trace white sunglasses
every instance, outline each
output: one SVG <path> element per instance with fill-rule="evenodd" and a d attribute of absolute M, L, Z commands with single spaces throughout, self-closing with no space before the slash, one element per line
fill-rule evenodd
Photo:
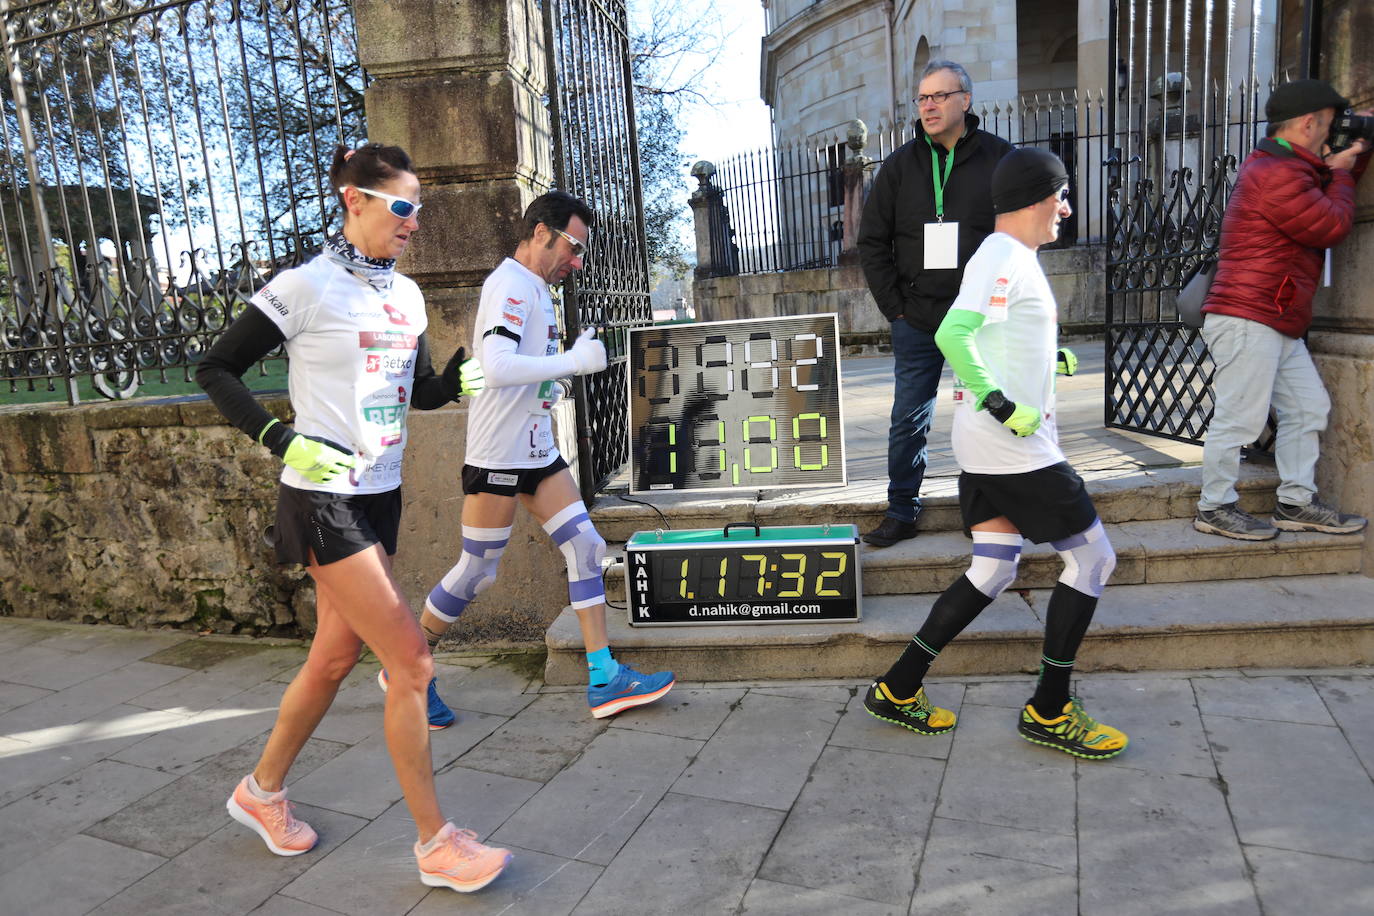
<path fill-rule="evenodd" d="M 340 193 L 350 188 L 361 193 L 388 201 L 388 211 L 399 219 L 407 219 L 422 209 L 423 205 L 404 198 L 367 188 L 355 186 L 344 186 L 339 189 Z"/>

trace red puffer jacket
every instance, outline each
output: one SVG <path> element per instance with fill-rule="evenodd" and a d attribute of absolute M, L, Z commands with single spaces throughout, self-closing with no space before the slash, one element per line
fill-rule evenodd
<path fill-rule="evenodd" d="M 1294 339 L 1304 335 L 1312 322 L 1312 302 L 1323 267 L 1324 250 L 1341 242 L 1352 231 L 1356 182 L 1368 161 L 1368 153 L 1358 159 L 1354 173 L 1343 169 L 1332 170 L 1319 157 L 1301 148 L 1289 149 L 1269 138 L 1264 138 L 1243 164 L 1223 218 L 1218 265 L 1202 311 L 1235 316 L 1263 323 Z"/>

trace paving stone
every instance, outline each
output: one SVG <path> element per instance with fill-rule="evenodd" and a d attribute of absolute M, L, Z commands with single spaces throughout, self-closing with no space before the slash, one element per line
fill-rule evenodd
<path fill-rule="evenodd" d="M 377 732 L 296 781 L 292 789 L 292 797 L 296 800 L 368 818 L 375 818 L 399 800 L 402 796 L 383 732 Z M 500 717 L 468 712 L 451 728 L 429 733 L 432 767 L 440 771 L 488 736 L 505 721 Z"/>
<path fill-rule="evenodd" d="M 6 713 L 12 710 L 37 701 L 56 692 L 49 689 L 7 682 L 0 679 L 0 713 Z"/>
<path fill-rule="evenodd" d="M 308 903 L 278 894 L 268 899 L 262 906 L 252 911 L 253 916 L 337 916 L 336 911 L 330 910 Z"/>
<path fill-rule="evenodd" d="M 963 697 L 963 704 L 996 707 L 1004 709 L 1019 710 L 1025 705 L 1035 689 L 1035 678 L 1031 676 L 968 685 Z M 937 686 L 933 684 L 929 687 L 928 696 L 943 696 L 943 692 L 937 693 Z"/>
<path fill-rule="evenodd" d="M 536 678 L 516 670 L 507 664 L 491 662 L 477 669 L 462 669 L 441 677 L 441 695 L 452 708 L 503 716 L 514 716 L 535 700 L 538 695 L 531 690 L 540 683 Z M 583 716 L 589 716 L 584 694 L 581 703 Z"/>
<path fill-rule="evenodd" d="M 1246 846 L 1246 855 L 1252 869 L 1255 888 L 1266 914 L 1302 914 L 1306 916 L 1349 916 L 1354 913 L 1374 913 L 1374 870 L 1370 863 L 1255 846 Z"/>
<path fill-rule="evenodd" d="M 965 712 L 955 730 L 936 815 L 948 818 L 1074 836 L 1075 785 L 1073 759 L 1059 752 L 1029 743 L 1016 734 L 1017 713 L 998 707 L 973 708 L 965 704 Z"/>
<path fill-rule="evenodd" d="M 535 849 L 570 859 L 608 864 L 702 747 L 701 741 L 615 729 L 598 736 L 575 762 L 552 779 L 493 835 L 494 842 Z"/>
<path fill-rule="evenodd" d="M 507 721 L 462 758 L 462 766 L 545 781 L 551 779 L 580 753 L 587 744 L 607 727 L 606 720 L 592 718 L 583 694 L 539 694 L 518 716 Z"/>
<path fill-rule="evenodd" d="M 431 889 L 419 880 L 413 847 L 417 838 L 414 825 L 400 818 L 383 818 L 367 824 L 323 857 L 301 856 L 315 860 L 304 872 L 280 890 L 281 895 L 310 902 L 336 912 L 361 916 L 380 913 L 408 913 Z"/>
<path fill-rule="evenodd" d="M 112 706 L 122 704 L 143 693 L 184 676 L 184 670 L 170 666 L 133 662 L 28 703 L 23 706 L 0 715 L 0 735 L 89 719 Z"/>
<path fill-rule="evenodd" d="M 610 718 L 610 727 L 702 740 L 710 738 L 744 695 L 745 689 L 735 687 L 717 688 L 698 688 L 684 687 L 679 683 L 663 698 L 651 704 L 635 708 L 633 716 L 618 716 Z"/>
<path fill-rule="evenodd" d="M 194 670 L 178 680 L 134 698 L 130 703 L 152 709 L 174 709 L 189 713 L 201 712 L 219 705 L 241 693 L 264 684 L 270 684 L 263 695 L 270 695 L 274 689 L 277 699 L 270 705 L 278 707 L 284 687 L 270 679 L 279 672 L 300 667 L 306 657 L 303 650 L 268 647 L 249 654 L 239 654 L 200 670 Z"/>
<path fill-rule="evenodd" d="M 335 812 L 301 806 L 294 813 L 317 830 L 320 842 L 308 853 L 292 857 L 280 857 L 268 850 L 256 833 L 233 821 L 152 872 L 93 911 L 101 916 L 183 916 L 188 913 L 233 916 L 253 911 L 299 875 L 321 861 L 364 826 L 365 821 Z"/>
<path fill-rule="evenodd" d="M 1233 819 L 1242 843 L 1374 861 L 1374 835 L 1367 826 L 1374 822 L 1374 784 L 1338 728 L 1204 715 L 1204 723 L 1215 754 L 1219 773 L 1226 782 Z"/>
<path fill-rule="evenodd" d="M 1168 774 L 1149 774 L 1083 763 L 1079 769 L 1079 819 L 1080 905 L 1082 913 L 1141 914 L 1152 916 L 1162 912 L 1202 912 L 1210 914 L 1256 914 L 1260 912 L 1230 817 L 1225 794 L 1216 780 Z"/>
<path fill-rule="evenodd" d="M 698 914 L 735 912 L 784 818 L 783 812 L 723 801 L 669 794 L 661 802 L 588 892 L 573 913 L 597 916 L 645 913 L 645 901 L 652 900 L 654 911 Z M 664 867 L 670 863 L 692 863 L 690 868 Z"/>
<path fill-rule="evenodd" d="M 930 826 L 910 912 L 915 916 L 927 914 L 946 916 L 980 916 L 994 913 L 1057 916 L 1078 911 L 1077 843 L 1074 837 L 935 817 Z"/>
<path fill-rule="evenodd" d="M 482 836 L 489 836 L 543 786 L 538 782 L 474 770 L 454 765 L 435 775 L 436 793 L 445 814 L 456 826 L 472 830 Z M 415 826 L 405 801 L 401 799 L 380 816 L 400 820 Z"/>
<path fill-rule="evenodd" d="M 1325 702 L 1327 708 L 1363 763 L 1367 771 L 1374 775 L 1374 679 L 1366 674 L 1358 676 L 1312 677 L 1312 683 Z"/>
<path fill-rule="evenodd" d="M 3 661 L 6 681 L 53 690 L 61 690 L 119 666 L 115 664 L 109 668 L 97 668 L 85 663 L 81 657 L 70 652 L 44 647 L 34 644 L 7 654 Z"/>
<path fill-rule="evenodd" d="M 61 780 L 138 742 L 164 728 L 174 727 L 185 721 L 185 717 L 128 706 L 117 706 L 103 712 L 97 720 L 24 733 L 10 739 L 23 744 L 25 749 L 8 756 L 0 756 L 0 805 L 6 805 L 45 785 Z"/>
<path fill-rule="evenodd" d="M 863 704 L 866 687 L 851 699 L 829 741 L 830 745 L 874 751 L 943 759 L 947 757 L 953 740 L 953 732 L 935 736 L 921 735 L 878 719 L 868 713 Z M 927 685 L 934 692 L 940 706 L 959 713 L 964 690 L 962 685 L 955 684 Z"/>
<path fill-rule="evenodd" d="M 511 847 L 513 859 L 498 879 L 476 894 L 462 896 L 461 907 L 464 916 L 564 916 L 572 911 L 604 870 L 600 866 L 560 858 L 535 851 Z M 435 889 L 406 916 L 450 916 L 456 909 L 453 891 Z"/>
<path fill-rule="evenodd" d="M 794 885 L 812 887 L 852 897 L 892 904 L 904 904 L 911 898 L 921 846 L 919 839 L 896 843 L 893 838 L 919 838 L 925 834 L 932 815 L 945 762 L 906 755 L 828 747 L 823 751 L 759 872 L 759 877 Z"/>
<path fill-rule="evenodd" d="M 843 709 L 855 693 L 849 686 L 827 685 L 777 685 L 751 688 L 752 692 L 756 692 L 775 696 L 834 703 L 838 709 Z"/>
<path fill-rule="evenodd" d="M 837 723 L 840 714 L 833 704 L 751 693 L 747 694 L 674 785 L 675 792 L 786 810 L 794 802 L 810 770 Z"/>
<path fill-rule="evenodd" d="M 48 849 L 5 874 L 2 880 L 5 911 L 28 916 L 66 916 L 73 913 L 85 913 L 166 862 L 164 858 L 78 834 Z"/>
<path fill-rule="evenodd" d="M 194 769 L 213 757 L 272 728 L 275 721 L 280 697 L 279 684 L 261 684 L 256 687 L 236 694 L 215 708 L 202 711 L 187 717 L 173 728 L 168 728 L 114 754 L 113 758 L 124 762 L 163 770 L 181 775 Z"/>
<path fill-rule="evenodd" d="M 78 655 L 98 669 L 109 670 L 169 649 L 193 637 L 188 634 L 172 632 L 163 633 L 132 630 L 116 626 L 76 626 L 63 628 L 63 631 L 32 645 L 36 647 L 57 649 Z"/>
<path fill-rule="evenodd" d="M 22 618 L 8 618 L 3 629 L 0 633 L 0 662 L 8 662 L 4 657 L 5 653 L 43 641 L 66 629 L 68 625 Z"/>
<path fill-rule="evenodd" d="M 145 797 L 136 805 L 128 806 L 86 829 L 86 834 L 169 858 L 177 855 L 224 826 L 228 818 L 224 803 L 237 784 L 256 764 L 267 737 L 265 733 L 252 740 L 225 751 L 195 770 Z M 343 745 L 312 738 L 306 742 L 288 776 L 289 796 L 295 801 L 294 782 L 346 749 Z"/>
<path fill-rule="evenodd" d="M 346 687 L 342 686 L 325 716 L 313 734 L 322 739 L 350 745 L 357 744 L 382 730 L 385 696 L 377 685 L 374 672 L 372 677 Z"/>
<path fill-rule="evenodd" d="M 69 777 L 50 782 L 0 810 L 0 873 L 12 869 L 62 843 L 65 839 L 167 784 L 172 779 L 168 775 L 103 759 Z"/>
<path fill-rule="evenodd" d="M 1130 739 L 1127 749 L 1118 757 L 1092 763 L 1096 766 L 1116 766 L 1161 773 L 1183 774 L 1211 778 L 1217 774 L 1198 709 L 1192 681 L 1180 678 L 1102 679 L 1088 675 L 1079 682 L 1077 689 L 1090 715 L 1124 731 Z"/>
<path fill-rule="evenodd" d="M 740 911 L 751 916 L 835 916 L 838 912 L 850 916 L 906 916 L 906 905 L 894 906 L 846 896 L 821 889 L 806 888 L 757 878 L 751 883 Z"/>
<path fill-rule="evenodd" d="M 1199 709 L 1204 715 L 1238 717 L 1316 725 L 1335 725 L 1318 691 L 1306 677 L 1284 677 L 1250 677 L 1234 679 L 1198 680 L 1195 685 Z"/>

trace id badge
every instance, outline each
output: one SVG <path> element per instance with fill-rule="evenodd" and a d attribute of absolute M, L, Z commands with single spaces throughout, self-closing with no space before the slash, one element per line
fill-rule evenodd
<path fill-rule="evenodd" d="M 943 269 L 954 269 L 958 267 L 958 222 L 953 222 L 924 223 L 924 269 L 930 270 Z"/>

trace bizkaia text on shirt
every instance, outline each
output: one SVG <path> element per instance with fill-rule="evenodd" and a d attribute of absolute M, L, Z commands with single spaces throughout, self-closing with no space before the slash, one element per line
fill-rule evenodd
<path fill-rule="evenodd" d="M 272 291 L 270 287 L 263 287 L 258 294 L 275 309 L 280 315 L 285 316 L 289 315 L 289 310 L 285 303 Z"/>

